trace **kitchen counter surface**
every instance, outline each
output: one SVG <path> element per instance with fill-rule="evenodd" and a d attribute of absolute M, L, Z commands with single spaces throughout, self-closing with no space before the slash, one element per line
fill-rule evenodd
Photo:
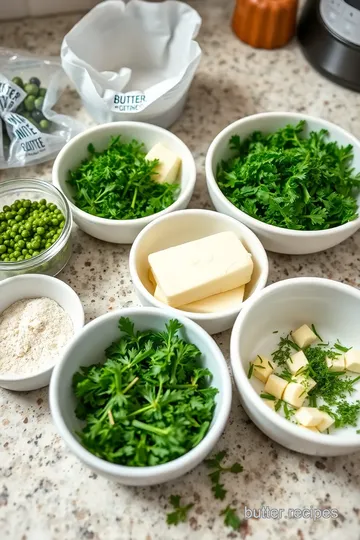
<path fill-rule="evenodd" d="M 360 539 L 360 454 L 337 458 L 308 457 L 288 451 L 269 440 L 246 418 L 235 391 L 230 421 L 217 449 L 228 449 L 229 461 L 240 460 L 244 467 L 243 474 L 229 476 L 225 481 L 229 501 L 243 516 L 244 508 L 257 509 L 262 505 L 284 510 L 283 519 L 246 519 L 237 533 L 225 527 L 218 512 L 227 505 L 213 499 L 206 468 L 202 465 L 176 482 L 149 488 L 128 488 L 105 480 L 84 467 L 66 448 L 52 425 L 49 409 L 47 389 L 21 394 L 0 389 L 0 540 L 159 540 L 245 538 L 256 540 L 296 540 L 328 538 Z M 193 4 L 204 18 L 199 39 L 204 55 L 191 90 L 185 112 L 172 129 L 192 150 L 197 161 L 198 181 L 191 207 L 211 208 L 205 185 L 204 162 L 207 147 L 215 135 L 229 123 L 243 116 L 263 111 L 292 110 L 323 116 L 360 136 L 360 96 L 326 81 L 313 71 L 303 58 L 296 42 L 280 50 L 270 52 L 253 50 L 238 41 L 228 26 L 233 2 L 226 0 L 220 2 L 195 0 Z M 127 263 L 129 248 L 100 242 L 75 229 L 73 255 L 68 265 L 59 277 L 75 289 L 84 305 L 87 321 L 117 307 L 138 305 L 129 276 Z M 335 279 L 359 287 L 360 232 L 341 245 L 324 253 L 300 257 L 270 254 L 270 282 L 294 276 L 320 276 Z M 0 23 L 0 46 L 26 49 L 34 53 L 56 55 L 64 35 L 81 16 L 68 15 L 51 18 Z M 169 510 L 168 499 L 171 494 L 180 494 L 185 502 L 195 502 L 189 522 L 170 529 L 164 519 Z M 287 519 L 288 508 L 337 508 L 337 519 Z M 90 125 L 76 92 L 68 90 L 61 103 L 62 110 Z M 0 173 L 0 179 L 27 176 L 51 179 L 51 162 L 37 167 Z M 215 337 L 228 360 L 230 332 Z"/>

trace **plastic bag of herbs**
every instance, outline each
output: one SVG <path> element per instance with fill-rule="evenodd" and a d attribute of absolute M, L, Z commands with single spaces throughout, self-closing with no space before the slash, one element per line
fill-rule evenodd
<path fill-rule="evenodd" d="M 85 128 L 79 122 L 70 117 L 56 112 L 54 108 L 67 83 L 66 77 L 59 63 L 54 59 L 37 57 L 5 49 L 0 49 L 0 169 L 25 166 L 40 163 L 54 158 L 64 144 Z"/>

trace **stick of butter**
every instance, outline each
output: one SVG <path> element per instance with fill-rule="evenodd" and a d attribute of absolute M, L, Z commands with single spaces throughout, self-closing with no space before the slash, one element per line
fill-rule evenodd
<path fill-rule="evenodd" d="M 243 301 L 245 286 L 243 285 L 232 290 L 221 293 L 178 307 L 178 309 L 189 312 L 206 314 L 207 313 L 212 313 L 231 310 L 239 307 Z M 161 289 L 157 286 L 155 290 L 154 297 L 166 304 L 166 299 Z"/>
<path fill-rule="evenodd" d="M 153 147 L 151 149 L 145 157 L 146 160 L 151 161 L 158 159 L 159 161 L 158 165 L 155 167 L 154 172 L 156 173 L 153 178 L 155 182 L 160 184 L 167 183 L 173 184 L 176 180 L 179 173 L 181 163 L 181 159 L 173 152 L 164 146 L 160 142 Z"/>
<path fill-rule="evenodd" d="M 253 270 L 252 258 L 234 232 L 227 231 L 213 235 L 153 253 L 148 256 L 148 261 L 156 281 L 164 295 L 167 304 L 173 307 L 182 306 L 244 285 L 250 281 Z"/>

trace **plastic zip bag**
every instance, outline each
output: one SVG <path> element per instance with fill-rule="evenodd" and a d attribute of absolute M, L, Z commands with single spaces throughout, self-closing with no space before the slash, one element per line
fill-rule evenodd
<path fill-rule="evenodd" d="M 67 82 L 66 77 L 60 65 L 56 60 L 49 58 L 40 58 L 0 48 L 0 169 L 19 167 L 37 164 L 54 158 L 65 143 L 84 129 L 83 125 L 69 116 L 57 113 L 53 110 Z"/>

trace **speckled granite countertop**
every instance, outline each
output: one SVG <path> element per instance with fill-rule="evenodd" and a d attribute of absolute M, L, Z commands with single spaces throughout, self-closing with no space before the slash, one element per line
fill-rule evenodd
<path fill-rule="evenodd" d="M 240 459 L 244 466 L 244 473 L 225 479 L 233 505 L 243 512 L 244 506 L 257 509 L 262 504 L 275 508 L 315 507 L 339 509 L 337 520 L 293 520 L 251 519 L 244 522 L 238 534 L 225 527 L 218 511 L 224 506 L 213 499 L 204 465 L 175 482 L 153 488 L 130 488 L 115 484 L 95 475 L 70 454 L 53 427 L 49 413 L 47 389 L 26 394 L 16 394 L 0 389 L 0 539 L 5 540 L 154 540 L 245 538 L 256 540 L 291 540 L 344 538 L 354 540 L 360 538 L 360 454 L 347 457 L 322 459 L 303 456 L 284 449 L 266 438 L 245 416 L 235 392 L 230 422 L 217 448 L 228 448 L 230 460 Z M 304 111 L 327 118 L 360 136 L 360 96 L 336 86 L 320 77 L 306 64 L 295 42 L 280 51 L 255 51 L 242 44 L 230 33 L 229 24 L 232 1 L 195 0 L 194 4 L 203 16 L 203 26 L 199 38 L 204 55 L 191 90 L 185 113 L 172 129 L 193 151 L 197 161 L 198 181 L 191 207 L 211 208 L 204 181 L 204 159 L 209 142 L 224 126 L 240 117 L 261 111 L 284 110 Z M 127 267 L 129 247 L 101 243 L 76 229 L 74 233 L 74 252 L 69 264 L 59 277 L 75 288 L 83 303 L 87 321 L 117 307 L 137 304 Z M 359 287 L 360 232 L 343 244 L 325 253 L 300 257 L 269 254 L 271 267 L 270 282 L 292 276 L 320 276 L 340 280 Z M 57 54 L 63 36 L 81 16 L 71 15 L 32 21 L 0 23 L 0 45 L 49 54 Z M 196 502 L 190 521 L 170 530 L 165 522 L 168 497 L 175 493 L 181 494 L 185 500 Z M 51 163 L 33 168 L 0 173 L 0 178 L 20 176 L 51 178 Z M 62 103 L 65 111 L 90 124 L 75 93 L 69 90 Z M 229 332 L 216 336 L 225 356 L 229 358 Z"/>

